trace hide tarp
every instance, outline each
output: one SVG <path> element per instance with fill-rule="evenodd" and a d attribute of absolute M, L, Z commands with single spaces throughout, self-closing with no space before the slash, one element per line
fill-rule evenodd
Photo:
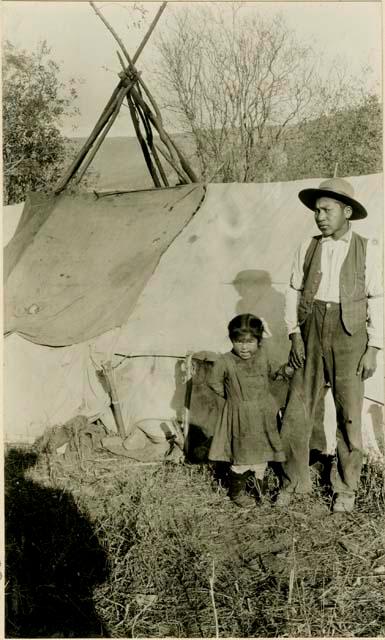
<path fill-rule="evenodd" d="M 204 196 L 204 187 L 200 185 L 186 185 L 167 189 L 142 191 L 100 196 L 89 194 L 63 194 L 58 196 L 38 194 L 30 194 L 14 236 L 5 249 L 4 264 L 5 288 L 5 334 L 15 333 L 37 344 L 55 346 L 71 345 L 84 342 L 126 322 L 135 305 L 140 294 L 153 273 L 161 257 L 196 212 Z"/>

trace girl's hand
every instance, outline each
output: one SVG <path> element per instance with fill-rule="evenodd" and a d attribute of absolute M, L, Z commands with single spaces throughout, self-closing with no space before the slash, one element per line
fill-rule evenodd
<path fill-rule="evenodd" d="M 291 349 L 288 362 L 289 366 L 295 369 L 302 368 L 305 362 L 305 348 L 304 343 L 302 337 L 300 333 L 294 333 L 289 336 L 292 343 Z"/>

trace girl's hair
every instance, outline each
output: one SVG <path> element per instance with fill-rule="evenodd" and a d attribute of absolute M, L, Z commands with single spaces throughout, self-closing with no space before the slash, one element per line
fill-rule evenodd
<path fill-rule="evenodd" d="M 257 317 L 251 314 L 242 314 L 233 318 L 228 325 L 229 340 L 234 341 L 243 335 L 250 334 L 257 339 L 258 343 L 261 343 L 264 329 L 262 321 Z"/>

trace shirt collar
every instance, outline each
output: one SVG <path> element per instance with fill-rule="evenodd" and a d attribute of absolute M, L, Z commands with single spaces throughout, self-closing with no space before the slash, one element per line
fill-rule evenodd
<path fill-rule="evenodd" d="M 348 229 L 346 233 L 338 239 L 338 241 L 342 241 L 346 243 L 350 243 L 351 238 L 352 234 L 352 227 L 350 222 L 348 222 Z M 322 243 L 333 240 L 334 239 L 330 236 L 326 237 L 322 237 L 320 241 Z"/>

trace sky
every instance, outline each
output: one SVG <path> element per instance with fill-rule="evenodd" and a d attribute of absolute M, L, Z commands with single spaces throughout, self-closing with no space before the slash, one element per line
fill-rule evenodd
<path fill-rule="evenodd" d="M 87 1 L 69 2 L 32 1 L 20 2 L 11 0 L 2 2 L 2 37 L 27 50 L 34 50 L 40 41 L 46 40 L 51 49 L 51 57 L 60 63 L 63 81 L 73 78 L 82 80 L 78 87 L 80 116 L 63 123 L 63 131 L 66 135 L 85 136 L 89 134 L 117 83 L 120 67 L 116 54 L 117 44 Z M 351 72 L 359 73 L 363 66 L 370 65 L 374 70 L 373 78 L 380 86 L 382 74 L 382 23 L 381 4 L 377 2 L 293 2 L 266 2 L 243 2 L 245 9 L 250 15 L 255 11 L 270 17 L 279 10 L 284 17 L 289 27 L 295 31 L 299 40 L 311 44 L 323 55 L 331 59 L 337 56 L 347 58 Z M 133 9 L 134 3 L 108 1 L 96 3 L 110 23 L 114 26 L 131 54 L 135 52 L 150 22 L 155 15 L 161 3 L 147 2 L 140 3 L 147 11 L 141 26 L 133 26 L 133 22 L 140 22 L 141 13 Z M 173 15 L 184 7 L 196 4 L 192 2 L 169 2 L 157 26 L 157 31 L 166 34 Z M 134 135 L 128 111 L 124 108 L 111 131 L 111 135 Z M 158 54 L 151 39 L 137 65 L 138 69 L 147 69 Z M 229 12 L 229 2 L 220 2 L 220 8 L 225 16 Z"/>

